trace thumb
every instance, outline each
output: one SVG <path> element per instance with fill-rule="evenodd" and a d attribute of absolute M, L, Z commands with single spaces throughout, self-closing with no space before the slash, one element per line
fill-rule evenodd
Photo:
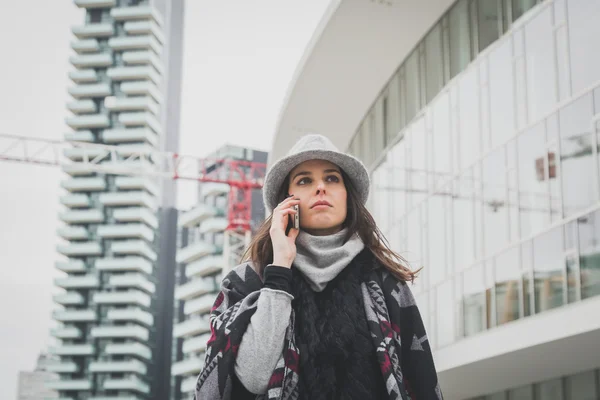
<path fill-rule="evenodd" d="M 291 240 L 295 242 L 296 239 L 299 233 L 299 229 L 292 228 L 289 232 L 289 236 L 288 236 Z"/>

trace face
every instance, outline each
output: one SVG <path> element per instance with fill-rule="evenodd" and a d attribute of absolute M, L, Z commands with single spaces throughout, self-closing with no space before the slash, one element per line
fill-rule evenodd
<path fill-rule="evenodd" d="M 302 230 L 315 235 L 326 235 L 338 232 L 342 229 L 347 213 L 347 192 L 340 168 L 331 162 L 320 160 L 310 160 L 299 165 L 291 171 L 288 193 L 300 199 L 300 223 Z"/>

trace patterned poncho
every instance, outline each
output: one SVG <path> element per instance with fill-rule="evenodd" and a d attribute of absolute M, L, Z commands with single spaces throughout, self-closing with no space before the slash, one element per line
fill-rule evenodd
<path fill-rule="evenodd" d="M 407 284 L 398 280 L 384 268 L 378 266 L 372 257 L 371 268 L 363 268 L 361 288 L 369 329 L 374 343 L 381 372 L 385 381 L 389 399 L 417 400 L 442 399 L 442 395 L 438 382 L 431 351 L 422 320 L 413 296 Z M 244 333 L 257 306 L 257 302 L 263 282 L 250 263 L 237 266 L 224 278 L 221 290 L 216 299 L 210 315 L 211 336 L 207 344 L 205 362 L 197 380 L 195 400 L 233 400 L 232 395 L 235 378 L 235 358 Z M 294 326 L 295 328 L 294 311 L 292 311 L 285 337 L 284 349 L 270 380 L 266 394 L 256 396 L 256 400 L 296 400 L 299 396 L 299 359 L 301 355 L 295 343 Z"/>

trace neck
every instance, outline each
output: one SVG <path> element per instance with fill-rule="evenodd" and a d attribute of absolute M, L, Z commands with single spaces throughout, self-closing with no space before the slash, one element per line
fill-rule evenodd
<path fill-rule="evenodd" d="M 305 232 L 313 236 L 326 236 L 334 234 L 339 232 L 343 229 L 342 225 L 332 227 L 319 229 L 303 229 Z"/>

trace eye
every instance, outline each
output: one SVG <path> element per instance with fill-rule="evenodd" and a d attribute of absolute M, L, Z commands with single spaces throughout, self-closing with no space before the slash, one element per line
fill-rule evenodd
<path fill-rule="evenodd" d="M 307 184 L 311 182 L 310 178 L 306 177 L 299 179 L 296 184 L 298 185 L 302 185 Z"/>
<path fill-rule="evenodd" d="M 336 175 L 330 175 L 325 179 L 329 182 L 340 182 L 340 178 Z"/>

